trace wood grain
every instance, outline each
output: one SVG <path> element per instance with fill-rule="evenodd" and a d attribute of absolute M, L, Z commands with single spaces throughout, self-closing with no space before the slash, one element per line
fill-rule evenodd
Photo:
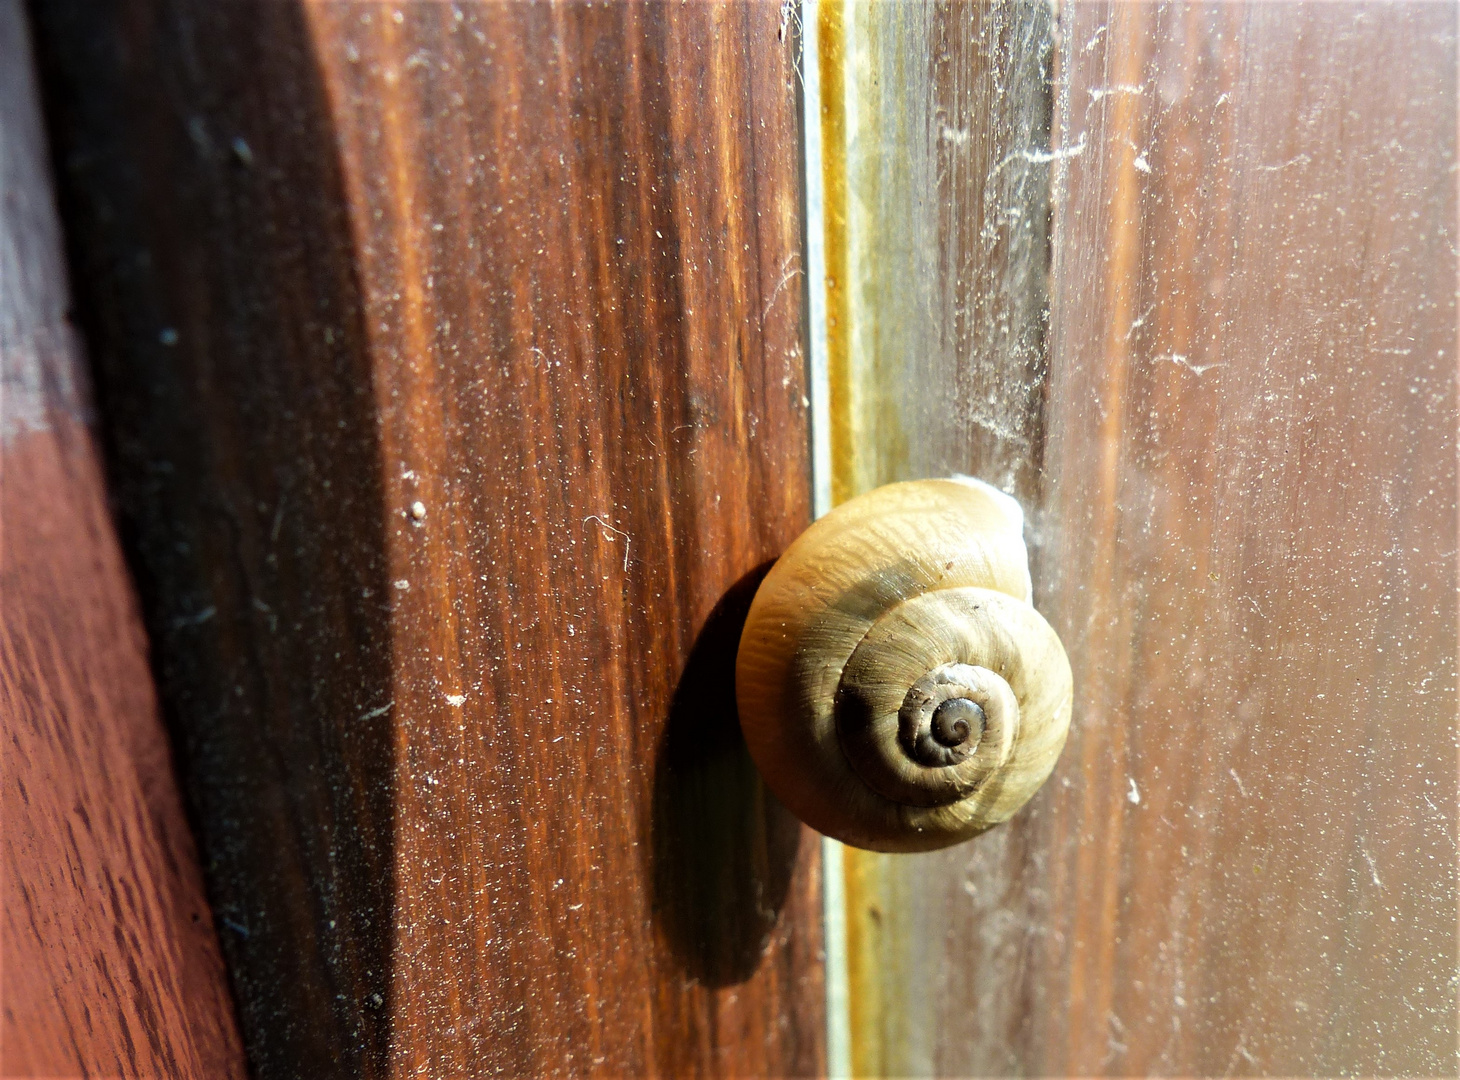
<path fill-rule="evenodd" d="M 1036 602 L 1062 634 L 1076 674 L 1071 740 L 1051 782 L 1011 824 L 944 855 L 852 860 L 849 899 L 871 943 L 862 978 L 874 981 L 883 1075 L 1454 1075 L 1456 1071 L 1456 533 L 1456 43 L 1453 11 L 1425 4 L 1089 4 L 1064 8 L 1055 160 L 1051 346 L 1040 501 L 1031 506 Z M 930 465 L 979 473 L 978 456 L 949 455 Z M 918 429 L 919 448 L 947 445 L 952 435 Z"/>
<path fill-rule="evenodd" d="M 0 1075 L 10 1077 L 87 1075 L 129 1077 L 243 1077 L 245 1068 L 219 950 L 158 709 L 137 605 L 110 516 L 98 451 L 87 420 L 85 364 L 66 316 L 68 297 L 25 23 L 18 3 L 0 2 L 0 358 L 0 696 L 0 817 L 0 949 Z"/>
<path fill-rule="evenodd" d="M 68 0 L 38 11 L 75 263 L 98 364 L 118 489 L 202 835 L 252 1061 L 261 1075 L 813 1075 L 824 1067 L 817 846 L 760 788 L 734 723 L 733 654 L 755 575 L 809 520 L 794 32 L 775 3 L 652 5 L 202 3 L 126 0 L 104 14 Z"/>

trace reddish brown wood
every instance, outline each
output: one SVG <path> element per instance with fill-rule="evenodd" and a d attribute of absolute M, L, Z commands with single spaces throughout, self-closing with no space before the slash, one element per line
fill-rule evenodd
<path fill-rule="evenodd" d="M 97 451 L 83 413 L 85 371 L 65 314 L 67 297 L 24 23 L 17 3 L 0 2 L 0 361 L 0 761 L 0 1076 L 243 1077 L 245 1069 L 220 955 L 157 706 L 136 602 L 110 518 Z"/>
<path fill-rule="evenodd" d="M 761 1075 L 818 1073 L 823 1066 L 817 845 L 762 792 L 735 728 L 731 668 L 750 576 L 808 522 L 795 45 L 778 4 L 224 4 L 127 0 L 100 19 L 90 3 L 51 2 L 40 13 L 57 134 L 67 166 L 71 233 L 99 363 L 122 504 L 145 580 L 169 707 L 180 731 L 252 1057 L 261 1074 Z"/>

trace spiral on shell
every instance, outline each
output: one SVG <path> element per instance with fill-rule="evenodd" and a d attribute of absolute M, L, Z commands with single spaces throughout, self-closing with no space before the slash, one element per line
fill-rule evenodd
<path fill-rule="evenodd" d="M 1011 499 L 977 482 L 955 479 L 892 483 L 849 501 L 812 525 L 783 554 L 760 585 L 742 633 L 736 672 L 737 703 L 747 744 L 771 791 L 807 824 L 854 846 L 886 851 L 930 850 L 966 839 L 1010 817 L 1048 777 L 1065 742 L 1073 702 L 1070 666 L 1056 633 L 1032 606 L 1021 513 Z"/>

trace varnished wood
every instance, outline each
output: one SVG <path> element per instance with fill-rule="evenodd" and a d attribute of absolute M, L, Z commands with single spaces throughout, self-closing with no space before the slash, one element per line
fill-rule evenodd
<path fill-rule="evenodd" d="M 849 859 L 854 1022 L 861 1065 L 886 1075 L 1454 1075 L 1456 1071 L 1456 565 L 1455 227 L 1456 45 L 1453 11 L 1425 4 L 1113 4 L 1064 6 L 1054 180 L 1053 326 L 1038 497 L 1030 500 L 1035 597 L 1071 652 L 1076 696 L 1070 743 L 1049 785 L 1008 825 L 946 854 Z M 950 412 L 951 432 L 913 428 L 887 469 L 984 471 L 981 454 L 942 453 L 966 421 Z"/>
<path fill-rule="evenodd" d="M 99 15 L 90 3 L 50 2 L 38 10 L 83 309 L 95 345 L 121 506 L 145 585 L 168 709 L 179 732 L 252 1060 L 261 1075 L 813 1075 L 823 1067 L 817 846 L 760 788 L 733 721 L 733 653 L 753 578 L 809 520 L 794 32 L 777 4 L 204 4 L 128 0 Z"/>
<path fill-rule="evenodd" d="M 109 513 L 100 459 L 88 421 L 85 366 L 67 315 L 67 290 L 24 19 L 18 3 L 0 3 L 0 456 L 0 827 L 0 1076 L 243 1077 L 246 1072 L 219 950 L 158 709 L 137 604 Z"/>

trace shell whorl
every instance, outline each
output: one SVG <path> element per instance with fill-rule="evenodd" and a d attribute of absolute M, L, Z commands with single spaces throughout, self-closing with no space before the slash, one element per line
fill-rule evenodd
<path fill-rule="evenodd" d="M 760 585 L 742 636 L 737 666 L 737 700 L 747 743 L 773 793 L 805 821 L 837 839 L 876 850 L 927 850 L 959 841 L 1005 819 L 1027 800 L 1051 771 L 1067 733 L 1071 702 L 1070 670 L 1058 637 L 1028 602 L 1030 586 L 1020 520 L 998 493 L 962 480 L 930 480 L 889 485 L 851 500 L 814 524 L 788 549 Z"/>

